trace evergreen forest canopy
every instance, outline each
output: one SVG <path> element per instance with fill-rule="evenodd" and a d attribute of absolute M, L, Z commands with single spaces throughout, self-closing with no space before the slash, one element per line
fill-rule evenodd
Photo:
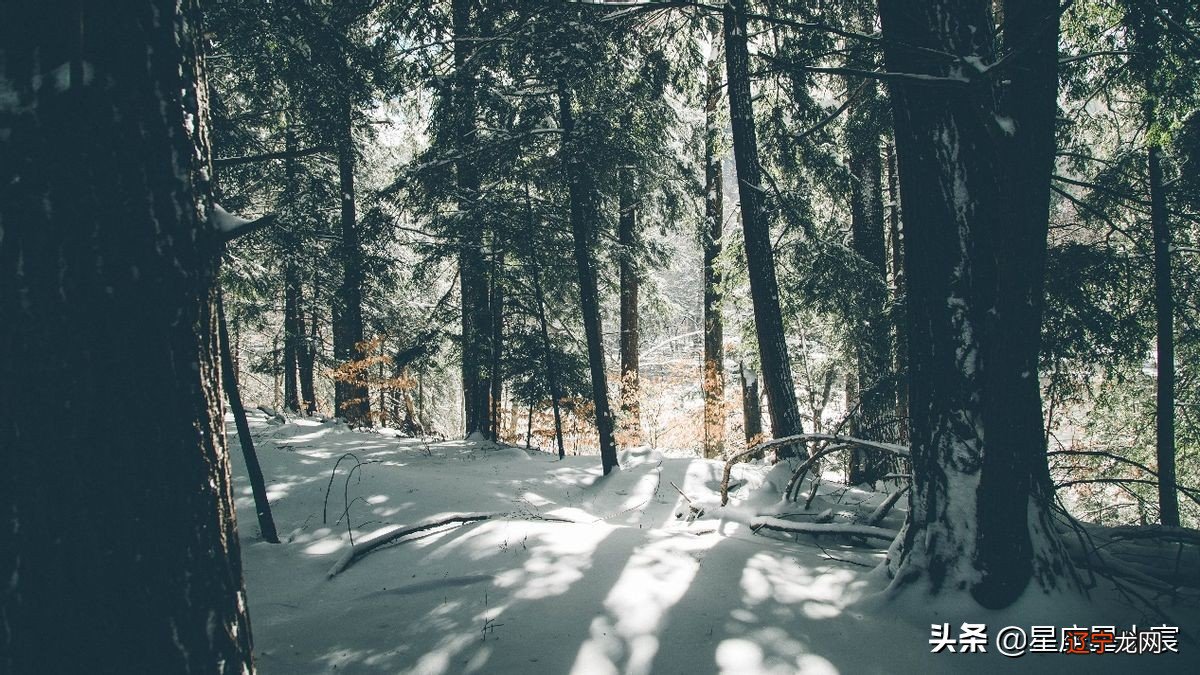
<path fill-rule="evenodd" d="M 883 562 L 893 592 L 961 593 L 985 608 L 1011 607 L 1028 589 L 1083 594 L 1103 560 L 1072 539 L 1085 522 L 1191 548 L 1200 542 L 1200 8 L 1185 0 L 846 0 L 579 0 L 211 0 L 137 3 L 103 10 L 73 3 L 9 3 L 0 16 L 0 448 L 5 459 L 0 501 L 12 524 L 0 534 L 4 660 L 17 672 L 54 658 L 59 620 L 84 638 L 82 653 L 123 654 L 119 631 L 139 630 L 150 644 L 136 662 L 202 669 L 251 667 L 249 627 L 221 412 L 226 401 L 236 420 L 263 539 L 279 541 L 245 408 L 400 436 L 597 457 L 607 476 L 636 448 L 727 463 L 764 458 L 789 465 L 786 499 L 813 502 L 819 476 L 889 495 L 872 527 L 903 499 L 905 520 Z M 99 517 L 106 525 L 64 540 L 59 533 Z M 1200 586 L 1177 567 L 1169 588 Z"/>

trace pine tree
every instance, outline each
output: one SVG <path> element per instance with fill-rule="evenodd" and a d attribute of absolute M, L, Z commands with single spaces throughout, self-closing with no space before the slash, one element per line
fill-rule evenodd
<path fill-rule="evenodd" d="M 720 67 L 717 31 L 712 30 L 712 54 L 706 65 L 704 89 L 705 129 L 704 151 L 705 193 L 705 218 L 700 234 L 703 259 L 704 347 L 701 387 L 704 398 L 704 457 L 718 458 L 724 450 L 725 424 L 724 392 L 725 388 L 723 319 L 721 315 L 722 305 L 722 276 L 718 261 L 721 256 L 724 220 L 724 185 L 720 147 L 721 127 L 718 113 L 723 86 Z"/>
<path fill-rule="evenodd" d="M 730 116 L 745 244 L 759 352 L 768 398 L 773 435 L 777 438 L 802 433 L 802 425 L 796 401 L 786 338 L 780 307 L 778 283 L 766 209 L 762 171 L 759 159 L 751 94 L 746 7 L 746 0 L 732 0 L 724 7 L 723 22 Z M 786 455 L 794 451 L 785 448 L 779 454 Z"/>
<path fill-rule="evenodd" d="M 897 588 L 920 580 L 932 592 L 965 591 L 986 607 L 1004 607 L 1015 601 L 1032 582 L 1040 590 L 1072 585 L 1069 568 L 1051 520 L 1049 484 L 1037 373 L 1057 89 L 1058 5 L 1051 0 L 1005 2 L 1003 32 L 998 34 L 990 1 L 959 3 L 930 0 L 918 4 L 888 0 L 880 4 L 887 70 L 895 74 L 890 83 L 905 223 L 905 273 L 908 291 L 913 483 L 910 512 L 895 555 L 889 562 Z M 968 74 L 940 55 L 949 53 L 983 66 Z M 937 52 L 912 49 L 919 44 Z"/>

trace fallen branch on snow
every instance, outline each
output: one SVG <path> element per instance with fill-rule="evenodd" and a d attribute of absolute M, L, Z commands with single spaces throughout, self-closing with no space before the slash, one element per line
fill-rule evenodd
<path fill-rule="evenodd" d="M 327 573 L 327 578 L 331 578 L 344 570 L 364 555 L 386 544 L 419 532 L 433 529 L 452 524 L 465 524 L 489 519 L 504 514 L 496 513 L 461 513 L 443 516 L 409 527 L 396 526 L 382 530 L 369 538 L 351 546 Z"/>
<path fill-rule="evenodd" d="M 910 482 L 889 495 L 872 513 L 869 517 L 866 524 L 872 526 L 878 526 L 891 510 L 902 495 L 912 486 Z"/>
<path fill-rule="evenodd" d="M 689 509 L 689 513 L 686 519 L 689 524 L 704 514 L 704 509 L 695 505 L 695 504 L 672 480 L 670 484 L 683 498 L 686 502 Z M 680 518 L 683 514 L 680 513 L 675 515 Z"/>
<path fill-rule="evenodd" d="M 899 532 L 879 527 L 842 523 L 805 523 L 786 520 L 773 517 L 760 516 L 753 518 L 750 522 L 751 529 L 756 532 L 761 529 L 817 535 L 843 535 L 877 539 L 891 544 Z"/>

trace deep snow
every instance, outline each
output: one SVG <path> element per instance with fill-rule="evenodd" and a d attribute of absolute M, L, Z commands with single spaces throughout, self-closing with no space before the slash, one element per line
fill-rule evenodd
<path fill-rule="evenodd" d="M 930 599 L 912 591 L 891 599 L 880 594 L 887 581 L 873 568 L 883 557 L 884 542 L 866 542 L 879 548 L 852 548 L 835 538 L 749 531 L 748 523 L 758 515 L 806 520 L 828 508 L 838 521 L 869 510 L 885 496 L 825 483 L 808 517 L 790 516 L 803 505 L 779 503 L 788 468 L 746 464 L 735 466 L 731 504 L 718 508 L 722 463 L 643 450 L 622 454 L 622 470 L 601 479 L 598 457 L 557 457 L 479 442 L 400 439 L 393 432 L 361 433 L 331 422 L 279 419 L 252 412 L 251 423 L 282 545 L 259 541 L 249 484 L 229 425 L 245 575 L 259 672 L 265 673 L 709 673 L 1104 672 L 1186 672 L 1200 646 L 1181 640 L 1181 655 L 1079 656 L 1032 654 L 1011 660 L 997 654 L 989 641 L 987 654 L 930 654 L 931 623 L 988 623 L 989 635 L 1004 625 L 1146 626 L 1146 618 L 1099 589 L 1090 605 L 1070 598 L 1027 597 L 1005 612 L 989 612 L 952 598 Z M 461 511 L 505 514 L 486 521 L 425 532 L 369 553 L 333 577 L 326 576 L 350 546 L 347 519 L 359 544 L 375 533 Z M 675 484 L 704 514 L 694 521 Z M 323 510 L 332 469 L 345 452 L 357 457 L 342 460 Z M 896 512 L 880 526 L 898 530 L 904 513 Z M 1191 611 L 1182 629 L 1197 633 L 1196 612 Z"/>

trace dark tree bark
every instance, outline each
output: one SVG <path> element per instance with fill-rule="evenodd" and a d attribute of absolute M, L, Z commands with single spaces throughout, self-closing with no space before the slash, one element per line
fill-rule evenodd
<path fill-rule="evenodd" d="M 639 363 L 639 317 L 638 308 L 639 286 L 638 272 L 634 263 L 635 232 L 637 225 L 637 202 L 633 171 L 626 167 L 622 172 L 619 201 L 618 242 L 620 249 L 619 275 L 620 295 L 620 342 L 622 428 L 630 444 L 636 445 L 641 443 Z"/>
<path fill-rule="evenodd" d="M 525 444 L 526 451 L 527 450 L 531 449 L 532 443 L 532 430 L 533 418 L 532 420 L 534 405 L 533 401 L 531 400 L 528 405 L 527 410 L 527 420 Z"/>
<path fill-rule="evenodd" d="M 296 273 L 291 263 L 285 263 L 284 296 L 284 341 L 283 356 L 284 378 L 284 406 L 287 410 L 298 412 L 302 411 L 299 381 L 298 382 L 300 344 L 304 339 L 299 311 L 299 286 Z"/>
<path fill-rule="evenodd" d="M 459 252 L 459 264 L 462 304 L 462 355 L 465 434 L 479 433 L 489 435 L 490 406 L 489 402 L 491 387 L 486 370 L 490 360 L 489 334 L 492 328 L 491 312 L 488 301 L 489 284 L 484 249 L 484 229 L 476 212 L 476 202 L 480 189 L 480 177 L 474 160 L 468 153 L 477 143 L 476 118 L 476 84 L 471 65 L 476 43 L 472 38 L 471 0 L 452 0 L 455 72 L 454 92 L 458 160 L 455 165 L 460 215 L 464 220 L 458 227 L 462 243 Z"/>
<path fill-rule="evenodd" d="M 541 281 L 539 266 L 535 263 L 531 265 L 532 283 L 535 296 L 539 326 L 545 360 L 543 365 L 550 394 L 559 459 L 565 458 L 565 450 L 560 405 L 562 395 L 559 383 L 557 366 L 552 361 L 553 357 L 545 306 L 545 299 Z M 534 231 L 535 221 L 528 183 L 525 187 L 525 203 L 530 231 Z"/>
<path fill-rule="evenodd" d="M 768 398 L 773 435 L 778 438 L 803 432 L 795 393 L 779 301 L 779 295 L 769 223 L 766 212 L 751 95 L 749 59 L 747 41 L 746 0 L 730 0 L 724 7 L 723 18 L 729 102 L 735 161 L 738 179 L 745 245 L 759 352 Z M 780 456 L 795 454 L 793 449 L 780 450 Z"/>
<path fill-rule="evenodd" d="M 739 366 L 739 375 L 741 386 L 745 439 L 748 446 L 761 441 L 762 437 L 761 403 L 757 376 L 753 371 L 748 369 L 743 361 Z"/>
<path fill-rule="evenodd" d="M 532 279 L 537 306 L 540 332 L 547 361 L 544 365 L 549 390 L 551 395 L 551 402 L 555 427 L 555 436 L 558 448 L 559 459 L 565 458 L 565 450 L 560 405 L 562 395 L 559 383 L 556 365 L 550 362 L 552 355 L 552 346 L 550 340 L 546 315 L 544 294 L 537 265 L 532 265 Z"/>
<path fill-rule="evenodd" d="M 616 444 L 613 433 L 613 420 L 609 404 L 604 361 L 598 287 L 591 253 L 596 233 L 589 217 L 594 213 L 593 203 L 592 176 L 576 147 L 575 128 L 570 88 L 564 83 L 558 84 L 560 126 L 562 130 L 562 161 L 569 194 L 569 218 L 572 230 L 574 254 L 580 286 L 581 311 L 585 329 L 596 422 L 599 437 L 603 474 L 607 475 L 612 469 L 618 468 Z"/>
<path fill-rule="evenodd" d="M 862 83 L 862 92 L 849 109 L 845 134 L 848 153 L 847 163 L 851 179 L 851 246 L 869 270 L 862 280 L 862 303 L 852 329 L 852 339 L 855 346 L 859 403 L 855 435 L 871 440 L 892 440 L 883 436 L 884 426 L 892 415 L 895 403 L 891 366 L 890 327 L 885 317 L 887 270 L 882 181 L 883 169 L 879 148 L 881 103 L 877 85 L 873 80 Z M 848 477 L 850 484 L 872 483 L 887 473 L 888 456 L 856 446 L 851 450 Z M 847 65 L 853 68 L 869 68 L 873 65 L 860 57 L 851 57 Z M 863 29 L 869 21 L 864 18 L 858 27 Z"/>
<path fill-rule="evenodd" d="M 299 303 L 300 299 L 299 278 L 293 259 L 297 252 L 293 244 L 284 254 L 284 407 L 290 411 L 301 412 L 300 389 L 298 380 L 300 344 L 304 339 L 303 329 L 299 313 Z M 295 132 L 289 121 L 285 136 L 285 144 L 287 155 L 285 162 L 285 193 L 290 198 L 297 193 L 296 168 L 295 159 L 292 155 L 296 144 Z M 295 239 L 289 236 L 285 241 Z"/>
<path fill-rule="evenodd" d="M 310 312 L 307 319 L 309 325 L 305 326 L 305 316 L 301 305 L 298 309 L 298 334 L 304 336 L 299 343 L 298 365 L 299 369 L 299 380 L 305 415 L 313 415 L 317 410 L 314 375 L 315 365 L 315 357 L 318 341 L 316 314 Z"/>
<path fill-rule="evenodd" d="M 271 543 L 279 543 L 278 537 L 265 487 L 265 481 L 251 435 L 246 412 L 241 397 L 237 372 L 234 366 L 223 304 L 223 295 L 219 288 L 216 292 L 216 302 L 222 381 L 222 385 L 233 416 L 244 458 L 255 504 L 257 518 L 263 539 Z"/>
<path fill-rule="evenodd" d="M 1180 526 L 1180 518 L 1176 485 L 1175 448 L 1175 383 L 1173 313 L 1174 301 L 1171 278 L 1171 232 L 1166 210 L 1160 155 L 1161 150 L 1157 143 L 1151 143 L 1148 149 L 1148 170 L 1154 252 L 1155 297 L 1157 346 L 1156 441 L 1160 521 L 1164 526 Z"/>
<path fill-rule="evenodd" d="M 704 355 L 702 375 L 702 392 L 704 399 L 704 457 L 716 458 L 724 451 L 725 429 L 725 407 L 724 396 L 725 384 L 721 285 L 722 274 L 717 262 L 722 252 L 722 234 L 724 218 L 722 165 L 719 150 L 721 127 L 718 113 L 723 83 L 721 79 L 719 55 L 714 55 L 706 65 L 705 134 L 705 220 L 701 230 L 701 241 L 703 257 L 704 331 Z"/>
<path fill-rule="evenodd" d="M 888 195 L 889 261 L 892 277 L 891 298 L 895 307 L 904 307 L 906 292 L 903 268 L 903 236 L 896 164 L 893 144 L 889 143 L 885 147 L 885 152 L 888 182 Z M 896 415 L 899 425 L 900 443 L 907 443 L 908 437 L 909 395 L 907 355 L 907 330 L 905 313 L 893 310 L 896 318 L 893 322 L 894 339 L 893 368 L 896 390 Z"/>
<path fill-rule="evenodd" d="M 351 364 L 364 358 L 358 346 L 363 341 L 362 286 L 363 282 L 362 255 L 357 226 L 354 178 L 356 153 L 352 133 L 352 114 L 350 101 L 343 99 L 339 113 L 339 136 L 337 140 L 340 194 L 341 198 L 341 241 L 342 277 L 337 300 L 334 304 L 333 329 L 334 357 L 342 371 L 335 380 L 335 411 L 351 426 L 370 425 L 370 402 L 365 369 Z"/>
<path fill-rule="evenodd" d="M 490 277 L 491 285 L 490 310 L 492 322 L 491 341 L 491 361 L 489 369 L 490 383 L 490 412 L 492 440 L 498 440 L 502 429 L 501 406 L 503 391 L 503 380 L 501 372 L 501 358 L 503 342 L 503 315 L 504 295 L 502 283 L 503 276 L 504 254 L 496 245 L 493 254 L 493 267 Z"/>
<path fill-rule="evenodd" d="M 212 208 L 203 65 L 199 57 L 200 17 L 193 1 L 140 3 L 12 2 L 0 6 L 0 59 L 4 92 L 0 97 L 0 366 L 0 507 L 5 523 L 0 529 L 0 671 L 16 673 L 127 672 L 246 672 L 253 668 L 228 457 L 222 421 L 214 285 L 220 237 L 207 218 Z"/>
<path fill-rule="evenodd" d="M 993 64 L 999 59 L 991 0 L 880 1 L 887 71 L 947 79 L 938 80 L 894 79 L 891 88 L 905 225 L 905 269 L 908 291 L 913 483 L 910 514 L 895 555 L 888 559 L 895 589 L 920 582 L 928 592 L 965 591 L 984 607 L 1005 607 L 1017 599 L 1032 582 L 1040 589 L 1075 586 L 1066 556 L 1050 521 L 1050 497 L 1037 370 L 1056 107 L 1058 8 L 1056 0 L 1015 0 L 1004 3 L 1003 48 L 1008 55 L 997 71 L 966 70 L 932 51 L 960 55 L 969 63 Z"/>

